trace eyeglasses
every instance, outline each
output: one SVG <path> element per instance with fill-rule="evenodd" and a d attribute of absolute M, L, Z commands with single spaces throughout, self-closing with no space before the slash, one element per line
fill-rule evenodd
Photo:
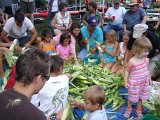
<path fill-rule="evenodd" d="M 48 81 L 50 77 L 50 76 L 45 75 L 41 73 L 40 75 L 45 78 L 46 81 Z"/>

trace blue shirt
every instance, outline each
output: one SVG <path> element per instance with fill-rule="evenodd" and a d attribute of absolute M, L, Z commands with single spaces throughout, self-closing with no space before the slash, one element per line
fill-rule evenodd
<path fill-rule="evenodd" d="M 103 56 L 105 62 L 107 63 L 114 62 L 115 64 L 116 60 L 116 56 L 112 56 L 107 53 L 104 53 Z M 111 52 L 115 51 L 114 50 L 114 45 L 110 46 L 106 45 L 106 49 L 110 51 Z"/>
<path fill-rule="evenodd" d="M 83 62 L 88 64 L 95 65 L 99 64 L 100 60 L 100 57 L 99 56 L 95 54 L 96 55 L 88 54 L 84 60 L 83 61 Z"/>
<path fill-rule="evenodd" d="M 103 41 L 103 33 L 100 27 L 96 26 L 96 27 L 91 36 L 89 35 L 88 30 L 88 26 L 85 26 L 81 28 L 81 32 L 84 40 L 85 39 L 88 38 L 89 40 L 88 44 L 89 42 L 89 47 L 97 46 L 96 45 L 96 41 L 100 43 L 100 45 Z M 87 46 L 83 46 L 83 48 L 85 47 Z"/>
<path fill-rule="evenodd" d="M 125 13 L 123 21 L 123 24 L 126 24 L 126 28 L 127 30 L 131 30 L 132 27 L 134 27 L 134 25 L 139 24 L 142 22 L 144 16 L 146 16 L 146 14 L 144 10 L 145 9 L 139 8 L 137 8 L 134 12 L 130 10 Z"/>

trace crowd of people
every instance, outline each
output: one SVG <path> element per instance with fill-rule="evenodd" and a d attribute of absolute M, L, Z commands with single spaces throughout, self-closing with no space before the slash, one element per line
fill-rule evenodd
<path fill-rule="evenodd" d="M 16 38 L 19 42 L 14 47 L 17 52 L 21 52 L 24 48 L 29 48 L 29 50 L 20 56 L 12 69 L 11 76 L 13 77 L 12 84 L 3 91 L 0 95 L 0 119 L 4 120 L 9 120 L 14 119 L 18 120 L 22 119 L 31 120 L 51 120 L 55 119 L 59 120 L 66 104 L 68 95 L 70 74 L 63 74 L 63 64 L 68 62 L 79 65 L 82 62 L 87 64 L 98 65 L 103 68 L 111 70 L 115 74 L 121 74 L 124 78 L 124 86 L 128 89 L 129 93 L 128 106 L 124 114 L 125 118 L 129 118 L 132 111 L 132 103 L 137 103 L 137 108 L 136 110 L 138 119 L 142 118 L 142 100 L 148 99 L 149 86 L 151 79 L 148 69 L 149 59 L 155 56 L 157 51 L 160 51 L 160 46 L 159 37 L 154 33 L 148 30 L 148 26 L 145 24 L 147 20 L 147 16 L 143 8 L 139 8 L 137 1 L 133 0 L 128 4 L 130 8 L 128 11 L 123 7 L 120 6 L 120 0 L 113 0 L 113 6 L 108 9 L 104 18 L 108 20 L 108 24 L 103 27 L 102 16 L 97 10 L 97 4 L 93 2 L 88 3 L 88 10 L 82 18 L 83 26 L 80 25 L 79 22 L 73 22 L 71 15 L 67 10 L 67 3 L 60 0 L 50 0 L 48 16 L 49 26 L 42 29 L 41 36 L 38 36 L 33 22 L 33 0 L 22 0 L 20 5 L 20 10 L 15 12 L 13 17 L 8 16 L 4 11 L 0 9 L 0 19 L 2 29 L 1 34 L 0 41 L 0 81 L 2 85 L 2 78 L 4 74 L 3 67 L 3 62 L 2 60 L 5 54 L 12 52 L 9 48 L 14 42 L 13 42 Z M 107 116 L 103 104 L 105 96 L 103 88 L 97 85 L 95 85 L 86 90 L 83 95 L 84 103 L 80 103 L 74 100 L 72 101 L 71 106 L 80 108 L 81 109 L 85 109 L 89 111 L 88 120 L 107 120 Z M 35 41 L 39 44 L 34 47 L 33 44 Z M 25 15 L 29 12 L 30 19 Z M 160 22 L 159 20 L 155 28 L 157 28 Z M 80 50 L 76 50 L 78 46 Z M 11 81 L 9 80 L 7 84 Z"/>

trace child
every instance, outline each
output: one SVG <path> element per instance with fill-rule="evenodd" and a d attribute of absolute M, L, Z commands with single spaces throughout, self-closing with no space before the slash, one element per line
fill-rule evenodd
<path fill-rule="evenodd" d="M 67 75 L 63 74 L 63 66 L 64 62 L 63 61 L 60 57 L 56 55 L 57 56 L 51 56 L 51 58 L 50 77 L 48 81 L 46 82 L 44 86 L 38 94 L 39 95 L 34 96 L 31 100 L 32 103 L 36 106 L 42 111 L 44 112 L 47 117 L 49 117 L 54 113 L 59 113 L 65 106 L 67 102 L 68 93 L 69 87 L 69 77 L 68 79 Z"/>
<path fill-rule="evenodd" d="M 83 59 L 84 63 L 86 63 L 90 64 L 95 65 L 99 64 L 100 58 L 98 57 L 96 52 L 97 50 L 96 46 L 91 46 L 90 49 L 90 53 L 85 57 L 87 58 Z"/>
<path fill-rule="evenodd" d="M 128 101 L 128 106 L 124 114 L 125 117 L 128 118 L 130 117 L 130 113 L 132 112 L 132 102 L 135 103 L 137 103 L 137 107 L 136 110 L 138 118 L 139 120 L 142 116 L 142 100 L 146 100 L 148 99 L 149 85 L 151 80 L 148 68 L 149 63 L 149 59 L 147 58 L 147 54 L 148 56 L 150 50 L 152 49 L 152 45 L 148 38 L 144 37 L 140 37 L 142 38 L 137 39 L 134 43 L 132 47 L 132 51 L 134 55 L 129 61 L 128 63 L 128 67 L 125 71 L 125 79 L 124 77 L 125 83 L 125 87 L 128 88 L 128 92 L 129 96 Z"/>
<path fill-rule="evenodd" d="M 50 55 L 51 54 L 55 52 L 55 47 L 53 39 L 52 41 L 51 33 L 49 29 L 44 28 L 44 30 L 42 32 L 42 42 L 39 43 L 39 49 L 43 50 L 44 51 L 48 54 Z"/>
<path fill-rule="evenodd" d="M 124 55 L 127 48 L 127 46 L 131 32 L 130 31 L 126 31 L 123 35 L 123 40 L 122 38 L 123 42 L 119 43 L 118 52 L 117 61 L 113 66 L 111 70 L 113 73 L 120 74 L 124 73 L 124 69 L 123 65 Z"/>
<path fill-rule="evenodd" d="M 70 46 L 71 41 L 71 37 L 69 33 L 67 32 L 63 33 L 62 33 L 60 37 L 60 41 L 56 48 L 56 51 L 65 62 L 68 62 L 73 60 L 73 58 L 76 63 L 77 59 L 75 59 L 74 54 L 75 53 L 72 53 Z"/>
<path fill-rule="evenodd" d="M 102 67 L 106 68 L 111 69 L 112 67 L 116 62 L 116 56 L 118 45 L 117 39 L 117 35 L 115 31 L 114 30 L 110 30 L 106 35 L 106 39 L 105 44 L 101 46 L 101 47 L 103 51 L 103 57 L 100 64 L 100 67 Z"/>
<path fill-rule="evenodd" d="M 4 10 L 0 8 L 0 26 L 4 26 L 6 22 L 8 19 L 8 14 L 7 14 L 3 11 Z"/>
<path fill-rule="evenodd" d="M 87 120 L 107 120 L 107 116 L 104 108 L 103 103 L 105 99 L 105 94 L 103 89 L 98 85 L 95 85 L 89 88 L 83 93 L 84 103 L 79 103 L 76 101 L 74 101 L 71 103 L 72 107 L 77 107 L 81 109 L 86 109 L 88 112 Z"/>

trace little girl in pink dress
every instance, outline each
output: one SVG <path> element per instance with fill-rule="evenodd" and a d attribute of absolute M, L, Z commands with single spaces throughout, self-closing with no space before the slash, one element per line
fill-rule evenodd
<path fill-rule="evenodd" d="M 129 68 L 125 69 L 125 87 L 128 88 L 128 106 L 124 114 L 125 117 L 128 118 L 130 117 L 130 113 L 132 112 L 132 103 L 137 103 L 137 106 L 136 111 L 138 119 L 140 119 L 142 116 L 142 100 L 147 100 L 148 98 L 149 88 L 150 80 L 151 80 L 148 68 L 149 62 L 149 58 L 148 60 L 147 56 L 152 48 L 151 42 L 145 37 L 142 37 L 138 39 L 134 42 L 132 49 L 132 51 L 134 55 L 129 61 L 128 63 L 128 67 Z"/>

